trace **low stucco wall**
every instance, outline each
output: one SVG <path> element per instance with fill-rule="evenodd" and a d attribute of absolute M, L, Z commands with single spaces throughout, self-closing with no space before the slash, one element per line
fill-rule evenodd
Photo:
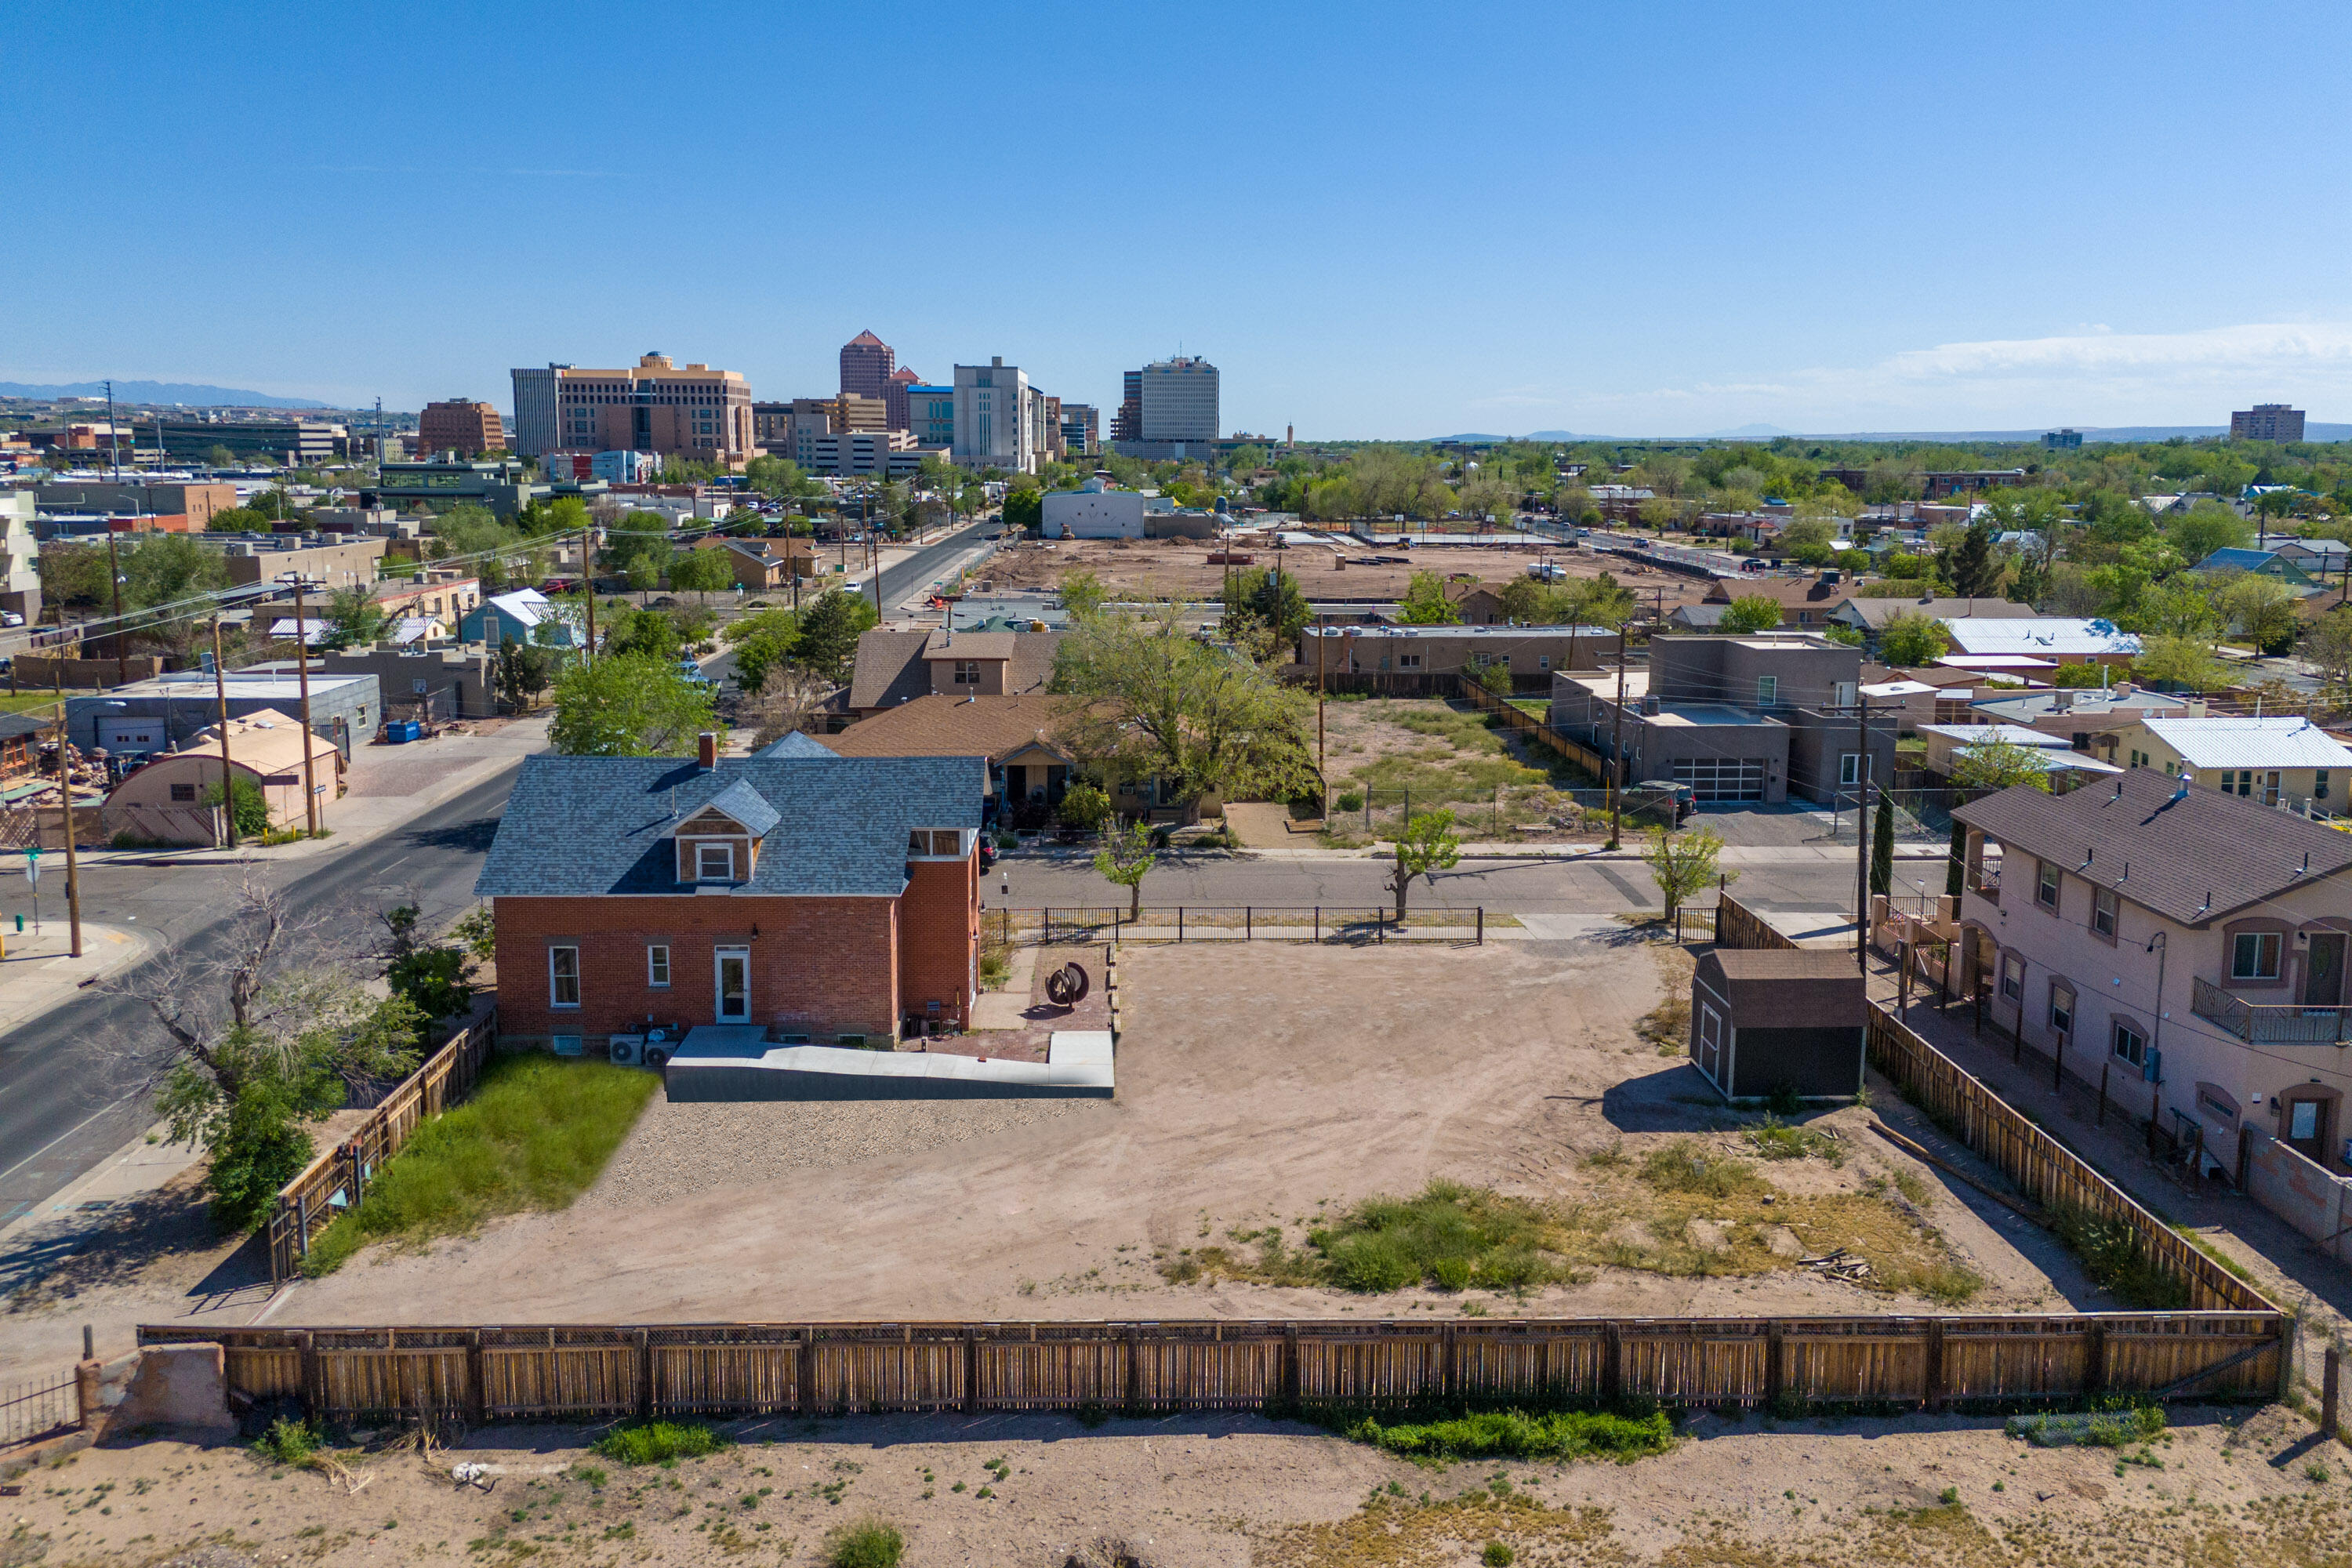
<path fill-rule="evenodd" d="M 2251 1142 L 2245 1157 L 2245 1185 L 2248 1195 L 2319 1246 L 2320 1251 L 2342 1262 L 2346 1258 L 2347 1209 L 2352 1207 L 2352 1181 L 2335 1176 L 2262 1128 L 2249 1127 L 2241 1134 Z"/>

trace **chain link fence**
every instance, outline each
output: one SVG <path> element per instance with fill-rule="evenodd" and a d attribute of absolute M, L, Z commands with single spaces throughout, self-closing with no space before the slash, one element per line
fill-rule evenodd
<path fill-rule="evenodd" d="M 1454 834 L 1466 842 L 1491 843 L 1565 844 L 1605 840 L 1609 833 L 1612 792 L 1601 788 L 1559 788 L 1538 784 L 1493 786 L 1480 794 L 1444 792 L 1434 797 L 1409 791 L 1344 786 L 1332 795 L 1325 817 L 1328 837 L 1344 843 L 1393 840 L 1412 816 L 1442 809 L 1454 812 Z M 1627 832 L 1671 821 L 1672 805 L 1661 793 L 1633 789 L 1626 792 L 1621 809 Z"/>

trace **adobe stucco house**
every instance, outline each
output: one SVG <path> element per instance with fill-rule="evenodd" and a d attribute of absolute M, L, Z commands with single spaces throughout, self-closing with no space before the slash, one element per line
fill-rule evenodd
<path fill-rule="evenodd" d="M 207 791 L 218 789 L 223 773 L 219 724 L 195 733 L 177 750 L 158 755 L 126 776 L 108 796 L 104 819 L 110 832 L 126 831 L 140 838 L 167 844 L 213 845 L 217 839 L 215 815 L 205 803 Z M 303 728 L 297 717 L 264 708 L 248 717 L 228 720 L 229 769 L 261 791 L 272 830 L 303 826 L 306 821 Z M 344 793 L 345 759 L 334 740 L 310 735 L 310 777 L 322 806 Z"/>
<path fill-rule="evenodd" d="M 475 890 L 494 903 L 502 1038 L 603 1056 L 608 1036 L 715 1024 L 761 1026 L 778 1042 L 881 1046 L 931 1025 L 965 1022 L 977 986 L 979 891 L 976 853 L 986 765 L 975 757 L 844 758 L 797 734 L 751 758 L 718 758 L 716 737 L 705 735 L 698 758 L 603 758 L 538 754 L 526 759 Z"/>
<path fill-rule="evenodd" d="M 2142 766 L 2058 796 L 2019 785 L 1960 807 L 1952 815 L 1968 828 L 1957 973 L 1960 996 L 1986 993 L 1986 1021 L 2050 1056 L 2085 1084 L 2106 1083 L 2113 1105 L 2206 1151 L 2222 1173 L 2233 1170 L 2241 1129 L 2256 1126 L 2337 1173 L 2346 1173 L 2343 1098 L 2352 1082 L 2345 1059 L 2352 1031 L 2345 970 L 2352 935 L 2352 835 Z"/>

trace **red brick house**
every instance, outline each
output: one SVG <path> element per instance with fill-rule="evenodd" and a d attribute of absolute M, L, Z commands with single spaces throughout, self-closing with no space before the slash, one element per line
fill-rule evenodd
<path fill-rule="evenodd" d="M 798 734 L 752 757 L 719 759 L 711 735 L 696 759 L 532 756 L 525 761 L 475 890 L 494 903 L 501 1038 L 602 1057 L 609 1036 L 663 1026 L 676 1039 L 695 1025 L 761 1025 L 774 1042 L 882 1046 L 935 1024 L 963 1022 L 977 987 L 980 908 L 977 842 L 987 764 L 978 757 L 845 758 Z"/>

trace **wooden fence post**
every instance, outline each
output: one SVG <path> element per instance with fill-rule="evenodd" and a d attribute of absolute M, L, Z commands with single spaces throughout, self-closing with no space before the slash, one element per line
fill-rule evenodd
<path fill-rule="evenodd" d="M 1178 906 L 1178 941 L 1181 944 L 1184 940 L 1184 906 Z"/>
<path fill-rule="evenodd" d="M 308 1330 L 300 1333 L 299 1342 L 301 1398 L 305 1415 L 314 1419 L 324 1419 L 322 1371 L 315 1343 L 315 1334 Z"/>
<path fill-rule="evenodd" d="M 982 1408 L 980 1395 L 980 1342 L 979 1331 L 975 1326 L 965 1329 L 963 1353 L 964 1394 L 962 1405 L 965 1414 L 978 1414 Z"/>
<path fill-rule="evenodd" d="M 1129 1415 L 1140 1414 L 1142 1409 L 1142 1342 L 1138 1329 L 1130 1325 L 1126 1333 L 1128 1352 L 1126 1379 L 1125 1405 Z"/>
<path fill-rule="evenodd" d="M 656 1409 L 654 1361 L 649 1330 L 641 1327 L 635 1331 L 634 1341 L 637 1386 L 636 1396 L 636 1413 L 640 1420 L 652 1420 Z"/>
<path fill-rule="evenodd" d="M 814 1325 L 804 1325 L 800 1331 L 801 1337 L 796 1366 L 794 1414 L 812 1415 L 815 1408 L 817 1360 L 815 1351 Z"/>
<path fill-rule="evenodd" d="M 1458 1344 L 1454 1323 L 1442 1324 L 1442 1394 L 1449 1403 L 1458 1397 L 1460 1385 L 1457 1352 Z"/>
<path fill-rule="evenodd" d="M 2340 1352 L 2332 1343 L 2324 1353 L 2320 1430 L 2323 1436 L 2333 1441 L 2338 1435 L 2338 1408 Z"/>
<path fill-rule="evenodd" d="M 2095 1320 L 2087 1326 L 2084 1353 L 2084 1391 L 2086 1396 L 2104 1393 L 2106 1383 L 2105 1331 L 2104 1323 Z"/>
<path fill-rule="evenodd" d="M 1604 1325 L 1601 1393 L 1603 1400 L 1613 1404 L 1622 1396 L 1622 1325 L 1617 1320 L 1610 1320 Z"/>
<path fill-rule="evenodd" d="M 1945 1323 L 1941 1318 L 1930 1318 L 1927 1322 L 1923 1396 L 1923 1405 L 1931 1413 L 1940 1413 L 1944 1407 L 1948 1384 Z"/>
<path fill-rule="evenodd" d="M 1297 1322 L 1292 1321 L 1285 1325 L 1281 1373 L 1281 1396 L 1289 1412 L 1295 1416 L 1301 1402 L 1301 1338 Z"/>
<path fill-rule="evenodd" d="M 1483 906 L 1478 906 L 1476 912 L 1476 944 L 1483 946 L 1483 936 L 1484 914 Z"/>
<path fill-rule="evenodd" d="M 478 1328 L 467 1332 L 467 1367 L 466 1419 L 469 1426 L 478 1427 L 487 1423 L 487 1396 L 482 1334 Z"/>
<path fill-rule="evenodd" d="M 1764 1380 L 1764 1398 L 1768 1410 L 1777 1405 L 1786 1385 L 1785 1342 L 1783 1323 L 1777 1319 L 1768 1321 L 1766 1328 L 1766 1352 Z"/>

